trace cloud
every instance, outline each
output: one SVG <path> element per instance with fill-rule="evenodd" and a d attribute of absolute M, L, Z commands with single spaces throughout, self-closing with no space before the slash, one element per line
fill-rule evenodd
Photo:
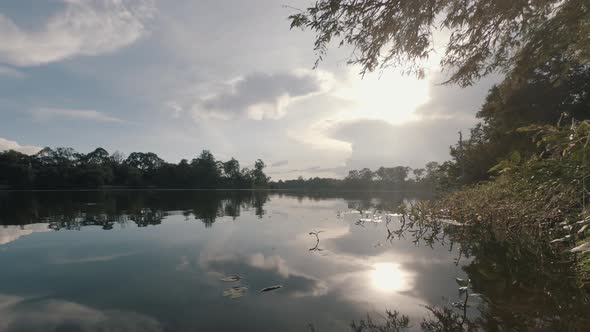
<path fill-rule="evenodd" d="M 15 78 L 24 78 L 25 76 L 23 73 L 11 67 L 5 66 L 0 65 L 0 76 Z"/>
<path fill-rule="evenodd" d="M 284 116 L 286 107 L 295 100 L 313 95 L 325 90 L 330 80 L 330 76 L 320 72 L 297 70 L 292 72 L 271 74 L 261 73 L 254 73 L 246 75 L 224 85 L 221 90 L 211 96 L 199 99 L 193 107 L 194 115 L 198 118 L 231 119 L 244 115 L 253 120 L 278 119 Z"/>
<path fill-rule="evenodd" d="M 29 299 L 21 297 L 4 295 L 0 294 L 0 332 L 32 331 L 55 331 L 63 329 L 79 331 L 102 331 L 137 332 L 141 331 L 152 332 L 163 331 L 162 326 L 158 321 L 148 316 L 127 311 L 109 310 L 100 310 L 76 303 L 62 300 Z"/>
<path fill-rule="evenodd" d="M 210 269 L 216 264 L 223 263 L 240 263 L 257 269 L 274 273 L 285 279 L 292 279 L 290 283 L 290 287 L 293 291 L 292 295 L 296 297 L 315 296 L 325 295 L 328 290 L 327 284 L 323 281 L 315 277 L 299 271 L 289 266 L 285 259 L 277 255 L 273 255 L 267 256 L 262 253 L 256 253 L 248 255 L 235 255 L 231 254 L 219 255 L 213 255 L 205 253 L 201 253 L 199 257 L 199 263 L 203 268 Z M 297 290 L 297 280 L 304 281 L 307 285 L 302 289 Z"/>
<path fill-rule="evenodd" d="M 476 85 L 460 89 L 455 86 L 438 84 L 448 79 L 442 73 L 438 73 L 431 78 L 430 82 L 429 101 L 416 109 L 415 114 L 422 119 L 447 119 L 466 118 L 473 119 L 476 113 L 484 102 L 490 88 L 502 79 L 497 75 L 488 76 L 479 81 Z"/>
<path fill-rule="evenodd" d="M 21 237 L 29 235 L 36 232 L 46 232 L 51 231 L 49 224 L 45 223 L 40 223 L 36 224 L 31 224 L 19 226 L 13 225 L 5 225 L 0 228 L 0 245 L 6 244 L 15 241 Z"/>
<path fill-rule="evenodd" d="M 126 121 L 95 110 L 64 109 L 54 108 L 41 108 L 33 111 L 33 116 L 38 120 L 48 120 L 54 118 L 67 118 L 72 119 L 94 121 L 98 122 L 117 123 L 125 123 Z"/>
<path fill-rule="evenodd" d="M 31 66 L 44 64 L 69 58 L 79 55 L 91 56 L 113 52 L 135 42 L 147 33 L 146 23 L 154 16 L 156 10 L 152 0 L 139 0 L 131 2 L 119 0 L 93 0 L 89 1 L 71 0 L 63 0 L 64 8 L 49 19 L 41 29 L 27 31 L 20 27 L 8 17 L 0 14 L 0 62 L 6 63 L 16 66 Z"/>
<path fill-rule="evenodd" d="M 351 144 L 352 152 L 345 165 L 351 169 L 358 169 L 366 167 L 373 169 L 382 166 L 390 166 L 403 165 L 413 167 L 422 167 L 427 161 L 442 161 L 448 159 L 448 147 L 456 142 L 458 130 L 468 128 L 472 125 L 474 121 L 460 121 L 456 119 L 448 120 L 425 120 L 415 121 L 401 125 L 394 125 L 380 119 L 359 119 L 337 123 L 331 130 L 331 135 L 335 138 Z"/>
<path fill-rule="evenodd" d="M 279 167 L 288 165 L 289 161 L 287 160 L 282 160 L 275 162 L 271 164 L 271 167 Z"/>
<path fill-rule="evenodd" d="M 279 171 L 273 171 L 271 170 L 266 173 L 274 175 L 288 174 L 299 175 L 312 175 L 316 176 L 320 175 L 325 176 L 334 176 L 334 174 L 340 175 L 344 175 L 348 171 L 349 167 L 342 166 L 338 167 L 327 167 L 314 166 L 306 168 L 290 169 Z"/>
<path fill-rule="evenodd" d="M 96 256 L 76 258 L 69 258 L 63 257 L 55 259 L 50 264 L 62 265 L 69 264 L 80 264 L 89 263 L 104 262 L 108 262 L 119 258 L 131 256 L 136 253 L 120 253 L 118 254 L 109 255 L 101 256 Z"/>
<path fill-rule="evenodd" d="M 15 141 L 13 141 L 3 138 L 0 137 L 0 151 L 13 150 L 26 154 L 31 155 L 36 153 L 42 149 L 41 147 L 28 145 L 21 145 Z"/>
<path fill-rule="evenodd" d="M 443 75 L 439 74 L 432 77 L 430 83 L 429 100 L 414 111 L 412 120 L 397 124 L 393 124 L 381 118 L 360 118 L 334 122 L 324 128 L 323 135 L 349 144 L 352 152 L 346 162 L 346 166 L 350 169 L 358 169 L 366 167 L 373 169 L 382 166 L 390 166 L 403 165 L 413 167 L 423 167 L 426 162 L 433 161 L 441 162 L 449 159 L 449 146 L 454 145 L 458 139 L 458 131 L 462 131 L 466 138 L 470 130 L 477 122 L 475 115 L 480 108 L 490 87 L 500 79 L 496 77 L 490 77 L 483 80 L 471 87 L 460 89 L 456 87 L 436 84 L 444 80 Z"/>

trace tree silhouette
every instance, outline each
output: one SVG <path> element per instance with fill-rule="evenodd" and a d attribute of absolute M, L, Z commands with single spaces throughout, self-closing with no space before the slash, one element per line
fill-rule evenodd
<path fill-rule="evenodd" d="M 269 179 L 264 172 L 265 165 L 261 159 L 256 162 L 254 170 L 240 169 L 240 163 L 234 158 L 226 162 L 217 161 L 211 152 L 205 150 L 190 162 L 184 159 L 177 164 L 167 163 L 154 153 L 132 152 L 126 159 L 119 151 L 111 155 L 103 148 L 97 148 L 86 155 L 69 148 L 45 148 L 34 155 L 30 156 L 14 151 L 0 151 L 0 187 L 27 189 L 72 188 L 98 188 L 108 186 L 180 188 L 200 188 L 204 189 L 233 188 L 264 188 L 268 186 Z"/>
<path fill-rule="evenodd" d="M 423 62 L 435 51 L 433 34 L 437 31 L 446 30 L 450 32 L 441 63 L 442 67 L 453 72 L 447 82 L 469 85 L 481 77 L 498 70 L 509 71 L 518 65 L 534 68 L 546 62 L 557 54 L 573 60 L 590 60 L 590 3 L 586 0 L 534 0 L 512 1 L 484 0 L 441 0 L 421 1 L 387 0 L 378 1 L 372 0 L 318 0 L 310 7 L 290 16 L 291 28 L 310 29 L 316 33 L 314 48 L 318 55 L 318 63 L 325 55 L 329 46 L 335 42 L 339 45 L 349 45 L 354 49 L 348 63 L 360 65 L 363 74 L 377 69 L 392 66 L 401 68 L 406 72 L 422 76 L 424 72 Z"/>

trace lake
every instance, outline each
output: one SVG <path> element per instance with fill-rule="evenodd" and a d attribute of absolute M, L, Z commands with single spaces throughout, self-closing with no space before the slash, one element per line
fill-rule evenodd
<path fill-rule="evenodd" d="M 413 225 L 396 213 L 399 205 L 412 203 L 416 197 L 397 193 L 336 193 L 310 194 L 258 191 L 57 191 L 53 192 L 0 192 L 0 331 L 350 331 L 350 323 L 370 316 L 377 322 L 383 322 L 386 310 L 396 310 L 410 318 L 410 330 L 422 330 L 421 322 L 439 323 L 434 313 L 445 313 L 454 320 L 468 320 L 485 330 L 582 330 L 590 324 L 588 300 L 575 283 L 570 265 L 550 253 L 540 252 L 528 243 L 508 243 L 484 230 L 478 231 L 448 224 L 430 229 Z"/>

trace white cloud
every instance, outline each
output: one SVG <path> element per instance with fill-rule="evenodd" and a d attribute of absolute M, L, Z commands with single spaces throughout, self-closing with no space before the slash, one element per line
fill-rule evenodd
<path fill-rule="evenodd" d="M 296 270 L 288 265 L 285 259 L 278 255 L 266 256 L 261 253 L 256 253 L 248 255 L 213 255 L 206 253 L 199 254 L 199 264 L 204 268 L 209 269 L 212 263 L 229 262 L 242 262 L 252 267 L 262 270 L 270 271 L 286 279 L 293 278 L 300 278 L 310 282 L 311 284 L 309 289 L 297 291 L 292 294 L 296 297 L 317 296 L 321 296 L 326 294 L 328 290 L 327 284 L 323 281 L 313 276 Z"/>
<path fill-rule="evenodd" d="M 346 169 L 358 169 L 366 167 L 374 169 L 383 166 L 405 165 L 412 167 L 421 167 L 429 161 L 443 161 L 449 159 L 449 147 L 457 142 L 459 130 L 468 137 L 469 131 L 478 121 L 475 116 L 485 99 L 488 89 L 500 79 L 496 76 L 491 76 L 468 88 L 460 89 L 454 86 L 438 85 L 446 78 L 441 74 L 433 74 L 429 79 L 427 99 L 421 98 L 422 104 L 412 106 L 407 121 L 397 122 L 395 118 L 377 114 L 363 116 L 357 112 L 357 117 L 336 119 L 331 121 L 319 122 L 314 130 L 298 132 L 301 141 L 306 142 L 311 146 L 329 142 L 334 146 L 340 144 L 348 147 L 349 155 L 346 160 Z M 391 101 L 392 108 L 398 105 Z"/>
<path fill-rule="evenodd" d="M 41 150 L 42 148 L 37 146 L 25 145 L 21 145 L 15 141 L 13 141 L 3 138 L 0 137 L 0 151 L 13 150 L 29 155 L 34 154 Z"/>
<path fill-rule="evenodd" d="M 100 310 L 73 302 L 60 300 L 27 298 L 0 294 L 0 332 L 23 331 L 54 331 L 64 327 L 77 331 L 106 331 L 137 332 L 141 331 L 154 332 L 163 330 L 161 324 L 153 318 L 142 314 L 127 311 L 111 310 Z"/>
<path fill-rule="evenodd" d="M 238 78 L 224 84 L 210 96 L 197 98 L 190 106 L 196 119 L 209 119 L 228 120 L 243 116 L 253 120 L 276 119 L 282 118 L 286 113 L 287 106 L 297 101 L 326 91 L 332 83 L 333 77 L 325 72 L 304 70 L 295 70 L 290 72 L 269 74 L 263 73 L 252 73 Z M 178 103 L 169 103 L 174 113 L 178 115 Z"/>
<path fill-rule="evenodd" d="M 102 122 L 113 123 L 125 123 L 126 121 L 116 117 L 94 110 L 65 109 L 53 108 L 41 108 L 33 111 L 33 116 L 38 120 L 46 120 L 54 118 L 65 118 L 83 120 Z"/>
<path fill-rule="evenodd" d="M 136 253 L 130 252 L 126 253 L 122 253 L 109 255 L 99 256 L 81 257 L 77 258 L 61 257 L 54 259 L 51 264 L 63 265 L 68 264 L 78 264 L 89 263 L 104 262 L 108 262 L 117 259 L 134 255 Z"/>
<path fill-rule="evenodd" d="M 38 223 L 36 224 L 30 224 L 21 226 L 13 225 L 6 225 L 0 228 L 0 245 L 6 244 L 14 241 L 24 236 L 29 235 L 36 232 L 46 232 L 51 231 L 48 223 Z"/>
<path fill-rule="evenodd" d="M 78 55 L 86 55 L 90 56 L 109 53 L 131 44 L 147 33 L 146 24 L 155 13 L 155 7 L 152 0 L 139 0 L 131 2 L 120 0 L 94 0 L 90 1 L 72 0 L 64 0 L 64 9 L 50 18 L 41 29 L 30 31 L 24 30 L 8 17 L 0 14 L 0 62 L 6 63 L 17 66 L 28 66 L 44 64 L 69 58 Z"/>

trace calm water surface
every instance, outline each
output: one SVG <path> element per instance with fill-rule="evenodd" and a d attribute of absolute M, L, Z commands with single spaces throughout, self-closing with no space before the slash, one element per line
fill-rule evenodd
<path fill-rule="evenodd" d="M 576 297 L 577 292 L 552 280 L 567 278 L 567 270 L 550 271 L 554 276 L 537 275 L 537 267 L 510 261 L 520 259 L 498 241 L 475 241 L 470 245 L 453 242 L 453 231 L 446 227 L 427 234 L 412 228 L 396 232 L 400 227 L 399 217 L 385 215 L 413 197 L 396 194 L 299 195 L 290 193 L 201 191 L 117 191 L 111 192 L 0 192 L 0 331 L 309 331 L 310 324 L 318 331 L 349 331 L 350 321 L 373 315 L 378 319 L 386 309 L 397 310 L 411 317 L 413 329 L 419 329 L 421 320 L 430 314 L 425 306 L 450 307 L 461 298 L 455 278 L 472 279 L 473 292 L 483 293 L 481 297 L 472 297 L 467 315 L 476 319 L 484 319 L 490 328 L 501 326 L 518 329 L 537 325 L 549 329 L 570 320 L 574 326 L 587 323 L 587 301 Z M 266 293 L 259 290 L 275 284 L 283 287 Z M 229 283 L 221 278 L 239 275 L 239 281 Z M 362 223 L 358 209 L 372 216 Z"/>

